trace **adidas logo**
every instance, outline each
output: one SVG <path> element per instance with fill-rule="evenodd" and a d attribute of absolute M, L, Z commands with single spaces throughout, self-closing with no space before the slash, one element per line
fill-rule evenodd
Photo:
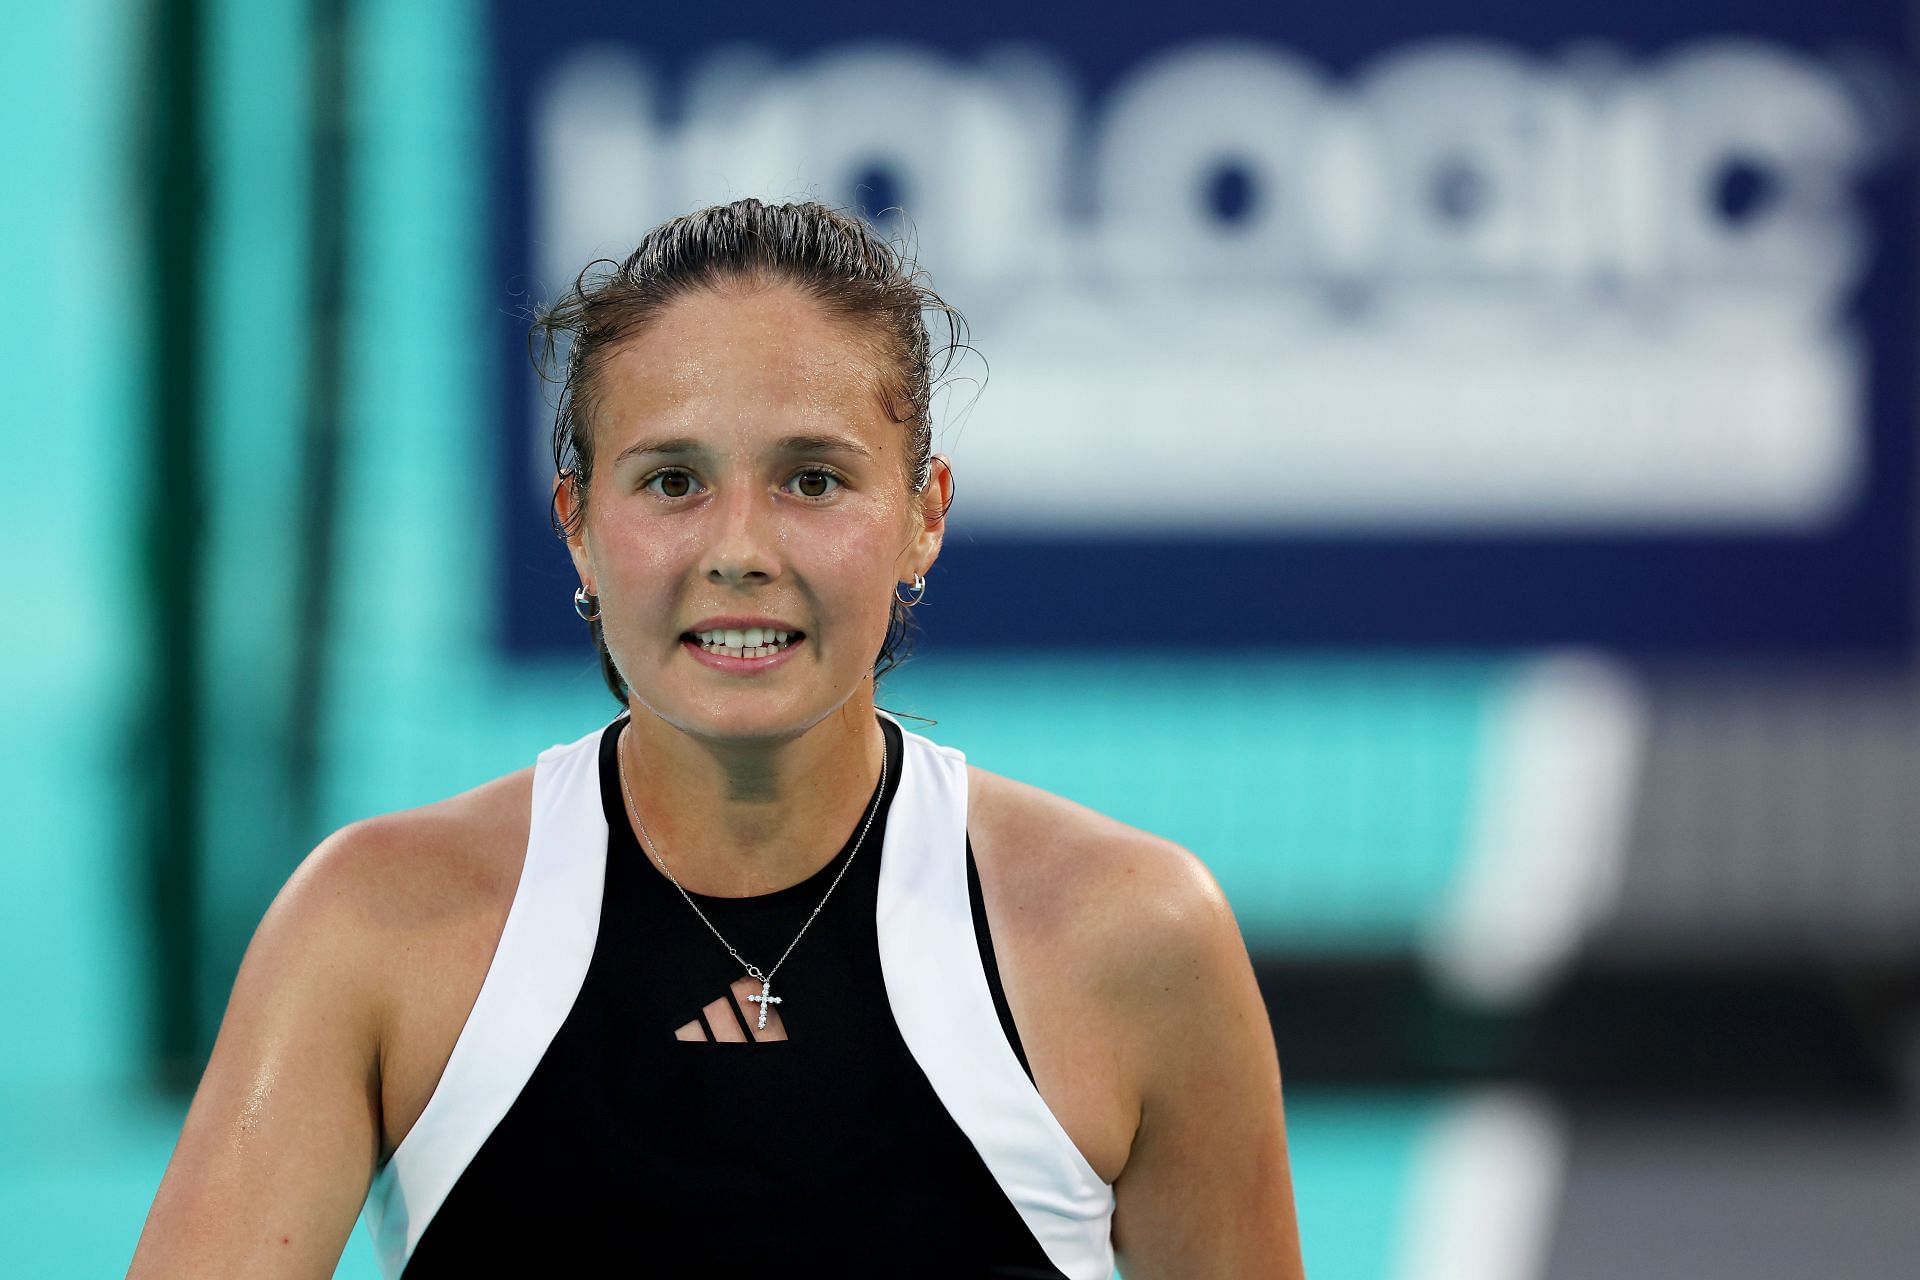
<path fill-rule="evenodd" d="M 762 1005 L 757 998 L 762 994 L 762 984 L 744 973 L 730 985 L 727 993 L 708 1003 L 695 1018 L 678 1028 L 673 1034 L 676 1040 L 739 1043 L 782 1041 L 789 1039 L 780 1013 L 780 997 L 776 995 L 766 1006 L 766 1027 L 758 1026 Z"/>

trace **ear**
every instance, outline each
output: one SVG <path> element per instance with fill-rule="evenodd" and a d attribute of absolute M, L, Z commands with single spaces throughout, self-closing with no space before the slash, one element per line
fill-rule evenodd
<path fill-rule="evenodd" d="M 898 576 L 904 582 L 915 573 L 924 574 L 930 571 L 943 546 L 947 515 L 954 495 L 953 473 L 949 462 L 943 455 L 935 454 L 930 460 L 930 477 L 926 488 L 914 498 L 918 508 L 919 527 L 903 558 L 904 573 Z"/>
<path fill-rule="evenodd" d="M 584 512 L 584 491 L 576 482 L 574 472 L 561 472 L 555 476 L 552 498 L 554 514 L 561 528 L 573 530 L 565 539 L 582 586 L 590 592 L 597 592 L 586 535 Z"/>

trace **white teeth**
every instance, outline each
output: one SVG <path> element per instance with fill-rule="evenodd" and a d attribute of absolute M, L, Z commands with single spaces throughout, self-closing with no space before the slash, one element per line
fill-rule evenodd
<path fill-rule="evenodd" d="M 792 641 L 799 633 L 771 628 L 753 627 L 742 629 L 719 629 L 695 633 L 695 638 L 707 651 L 731 657 L 764 657 L 778 652 Z"/>

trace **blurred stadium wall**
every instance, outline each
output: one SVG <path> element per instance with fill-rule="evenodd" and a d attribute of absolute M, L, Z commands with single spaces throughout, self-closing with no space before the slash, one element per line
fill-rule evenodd
<path fill-rule="evenodd" d="M 1071 18 L 990 5 L 930 16 L 754 7 L 726 34 L 697 11 L 651 14 L 645 39 L 616 5 L 77 0 L 0 17 L 8 191 L 0 211 L 10 412 L 5 420 L 0 929 L 8 973 L 0 1106 L 0 1270 L 55 1278 L 124 1268 L 247 939 L 269 899 L 313 841 L 347 820 L 460 791 L 611 715 L 526 481 L 534 439 L 519 313 L 569 266 L 683 207 L 749 192 L 909 210 L 934 277 L 972 318 L 993 374 L 977 404 L 963 385 L 942 441 L 960 476 L 953 540 L 931 587 L 922 652 L 881 697 L 975 759 L 1179 840 L 1210 863 L 1236 907 L 1267 992 L 1284 1063 L 1305 1253 L 1315 1280 L 1901 1277 L 1920 1259 L 1914 1015 L 1920 960 L 1920 695 L 1914 675 L 1912 39 L 1905 5 L 1448 6 L 1413 17 L 1371 4 L 1316 18 L 1231 5 Z M 996 151 L 1010 102 L 1030 151 Z M 358 1233 L 340 1273 L 373 1274 Z M 1088 288 L 1133 326 L 1104 329 Z"/>

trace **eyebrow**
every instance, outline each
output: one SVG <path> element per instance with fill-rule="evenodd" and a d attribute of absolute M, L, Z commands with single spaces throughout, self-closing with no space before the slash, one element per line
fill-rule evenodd
<path fill-rule="evenodd" d="M 837 454 L 871 460 L 873 454 L 867 447 L 852 439 L 838 436 L 811 434 L 788 435 L 774 442 L 773 452 L 782 455 L 815 454 Z M 711 451 L 706 444 L 692 437 L 679 436 L 659 439 L 643 439 L 623 448 L 613 461 L 616 465 L 630 457 L 644 455 L 684 456 L 705 454 Z"/>

